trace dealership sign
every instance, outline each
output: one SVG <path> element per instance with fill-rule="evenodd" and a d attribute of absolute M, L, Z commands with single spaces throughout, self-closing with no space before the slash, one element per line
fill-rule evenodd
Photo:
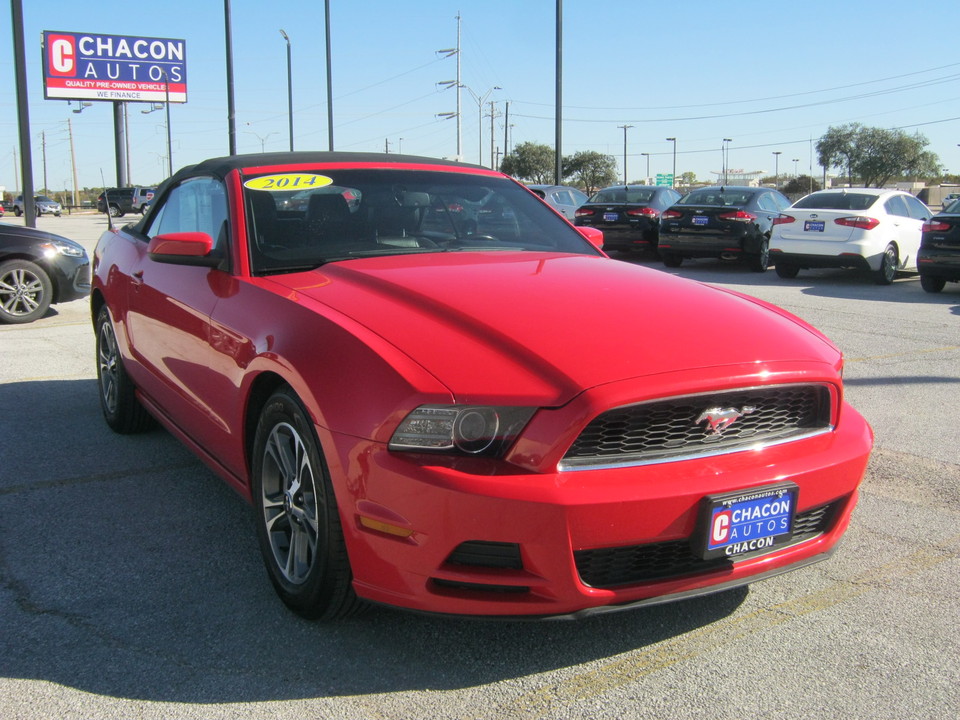
<path fill-rule="evenodd" d="M 43 65 L 45 98 L 51 99 L 150 102 L 186 102 L 186 55 L 185 40 L 43 31 Z"/>

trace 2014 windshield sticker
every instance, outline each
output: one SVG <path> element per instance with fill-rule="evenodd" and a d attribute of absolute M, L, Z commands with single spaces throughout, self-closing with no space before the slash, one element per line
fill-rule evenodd
<path fill-rule="evenodd" d="M 254 190 L 272 191 L 273 192 L 324 187 L 333 183 L 332 178 L 321 175 L 306 173 L 283 173 L 252 178 L 244 182 L 244 187 Z"/>

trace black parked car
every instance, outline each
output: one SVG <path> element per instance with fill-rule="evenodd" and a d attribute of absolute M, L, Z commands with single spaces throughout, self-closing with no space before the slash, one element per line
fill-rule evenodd
<path fill-rule="evenodd" d="M 745 260 L 754 272 L 764 272 L 769 264 L 769 240 L 774 220 L 790 205 L 790 201 L 778 191 L 766 188 L 731 186 L 715 186 L 693 190 L 662 214 L 659 249 L 661 259 L 667 267 L 679 267 L 684 258 L 712 257 L 731 260 Z"/>
<path fill-rule="evenodd" d="M 89 295 L 91 270 L 89 258 L 83 247 L 72 240 L 47 232 L 19 226 L 0 224 L 0 322 L 18 324 L 31 322 L 43 316 L 51 304 L 74 300 Z"/>
<path fill-rule="evenodd" d="M 921 286 L 926 292 L 935 293 L 942 291 L 947 281 L 960 282 L 960 200 L 956 200 L 942 212 L 934 216 L 922 226 L 921 244 L 917 256 L 917 268 L 920 274 Z"/>
<path fill-rule="evenodd" d="M 636 185 L 619 185 L 599 190 L 575 212 L 575 225 L 599 228 L 604 232 L 604 251 L 656 250 L 661 222 L 661 213 L 680 199 L 680 193 L 669 187 Z"/>

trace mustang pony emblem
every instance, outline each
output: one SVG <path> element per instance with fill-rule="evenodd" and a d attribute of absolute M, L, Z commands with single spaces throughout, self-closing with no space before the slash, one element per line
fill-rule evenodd
<path fill-rule="evenodd" d="M 755 411 L 757 407 L 751 406 L 745 406 L 738 410 L 735 408 L 726 408 L 716 407 L 705 410 L 696 420 L 696 424 L 706 421 L 708 430 L 714 435 L 720 435 L 729 427 L 740 418 Z"/>

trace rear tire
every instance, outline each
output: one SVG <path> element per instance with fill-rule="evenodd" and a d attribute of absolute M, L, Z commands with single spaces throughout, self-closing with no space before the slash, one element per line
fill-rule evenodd
<path fill-rule="evenodd" d="M 135 387 L 125 371 L 108 308 L 104 305 L 98 315 L 96 325 L 96 339 L 97 373 L 100 402 L 104 418 L 110 428 L 120 434 L 134 434 L 144 432 L 154 427 L 155 422 L 136 397 Z"/>
<path fill-rule="evenodd" d="M 796 278 L 799 272 L 799 266 L 791 264 L 783 264 L 779 263 L 775 265 L 776 274 L 781 278 L 786 279 L 791 279 Z"/>
<path fill-rule="evenodd" d="M 946 284 L 946 278 L 938 277 L 927 275 L 920 275 L 921 288 L 928 293 L 938 293 L 942 291 Z"/>
<path fill-rule="evenodd" d="M 769 265 L 769 241 L 765 236 L 760 243 L 759 252 L 750 258 L 749 265 L 751 271 L 760 273 L 766 271 Z"/>
<path fill-rule="evenodd" d="M 664 265 L 669 268 L 679 268 L 682 264 L 683 260 L 683 256 L 673 253 L 662 253 L 661 258 Z"/>
<path fill-rule="evenodd" d="M 876 274 L 875 279 L 876 283 L 880 285 L 891 285 L 896 277 L 899 262 L 896 247 L 892 244 L 888 244 L 881 257 L 881 261 L 879 269 Z"/>

